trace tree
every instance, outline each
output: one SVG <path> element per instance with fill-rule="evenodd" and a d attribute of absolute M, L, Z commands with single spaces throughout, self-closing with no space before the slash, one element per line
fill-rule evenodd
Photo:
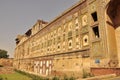
<path fill-rule="evenodd" d="M 8 55 L 6 50 L 1 50 L 0 48 L 0 58 L 8 58 L 10 56 Z"/>

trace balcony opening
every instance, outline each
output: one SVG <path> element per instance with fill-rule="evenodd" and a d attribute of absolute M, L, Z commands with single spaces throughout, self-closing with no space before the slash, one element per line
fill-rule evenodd
<path fill-rule="evenodd" d="M 98 38 L 100 37 L 99 32 L 98 26 L 94 27 L 93 28 L 94 35 L 97 39 Z"/>
<path fill-rule="evenodd" d="M 94 21 L 94 22 L 98 21 L 97 12 L 95 12 L 91 14 Z"/>

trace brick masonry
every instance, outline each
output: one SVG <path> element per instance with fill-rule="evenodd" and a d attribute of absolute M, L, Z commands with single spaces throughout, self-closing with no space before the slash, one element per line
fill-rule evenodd
<path fill-rule="evenodd" d="M 103 75 L 112 74 L 120 75 L 120 68 L 91 68 L 91 73 L 97 76 Z"/>

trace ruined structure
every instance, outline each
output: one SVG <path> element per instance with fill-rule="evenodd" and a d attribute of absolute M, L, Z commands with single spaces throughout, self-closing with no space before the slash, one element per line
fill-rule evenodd
<path fill-rule="evenodd" d="M 110 0 L 81 0 L 76 4 L 68 9 L 59 16 L 57 17 L 52 21 L 48 23 L 44 21 L 40 20 L 37 21 L 36 24 L 23 35 L 18 35 L 16 39 L 16 45 L 14 57 L 15 57 L 14 62 L 14 68 L 30 73 L 38 75 L 46 76 L 51 75 L 59 75 L 80 76 L 84 73 L 82 72 L 92 73 L 97 75 L 114 73 L 118 71 L 120 66 L 120 28 L 117 23 L 117 27 L 115 27 L 115 23 L 111 17 L 111 9 L 114 13 L 114 11 L 109 4 Z M 105 71 L 104 73 L 99 70 L 101 70 Z"/>

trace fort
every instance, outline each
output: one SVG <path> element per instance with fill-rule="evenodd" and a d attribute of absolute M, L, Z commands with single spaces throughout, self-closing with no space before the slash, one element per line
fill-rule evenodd
<path fill-rule="evenodd" d="M 55 75 L 62 76 L 66 75 L 69 76 L 82 77 L 82 76 L 84 72 L 89 73 L 96 75 L 100 75 L 107 74 L 115 73 L 120 76 L 120 28 L 118 23 L 120 23 L 120 15 L 116 16 L 118 14 L 120 14 L 120 11 L 118 7 L 120 5 L 120 1 L 118 0 L 80 0 L 80 1 L 65 11 L 60 15 L 50 22 L 42 21 L 44 20 L 39 20 L 34 24 L 32 28 L 28 30 L 25 34 L 21 35 L 18 35 L 16 39 L 16 46 L 14 54 L 14 64 L 13 64 L 15 69 L 41 76 L 48 76 Z"/>

